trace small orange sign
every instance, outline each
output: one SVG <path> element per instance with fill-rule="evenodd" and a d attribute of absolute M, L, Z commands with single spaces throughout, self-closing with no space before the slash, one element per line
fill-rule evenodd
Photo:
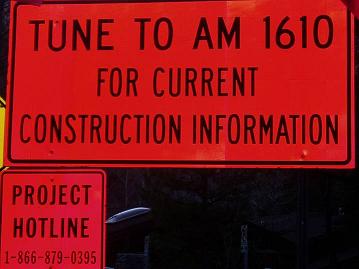
<path fill-rule="evenodd" d="M 155 166 L 213 167 L 354 168 L 353 18 L 343 2 L 336 0 L 250 1 L 185 1 L 116 3 L 112 1 L 45 1 L 39 6 L 13 3 L 11 25 L 10 83 L 8 88 L 9 106 L 7 117 L 6 165 L 39 165 Z"/>
<path fill-rule="evenodd" d="M 0 268 L 5 269 L 46 269 L 50 268 L 57 269 L 104 269 L 104 242 L 105 229 L 104 225 L 105 187 L 105 175 L 102 171 L 92 170 L 9 170 L 1 172 L 1 227 Z"/>

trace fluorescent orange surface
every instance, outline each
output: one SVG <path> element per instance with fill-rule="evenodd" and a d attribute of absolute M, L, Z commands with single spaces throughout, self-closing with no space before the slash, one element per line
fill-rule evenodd
<path fill-rule="evenodd" d="M 249 1 L 191 1 L 185 2 L 117 3 L 45 2 L 40 6 L 18 5 L 12 7 L 12 36 L 8 96 L 10 97 L 7 130 L 6 165 L 71 165 L 118 166 L 253 167 L 352 168 L 354 164 L 354 149 L 353 32 L 352 17 L 342 2 L 337 0 Z M 314 44 L 315 19 L 321 16 L 329 17 L 333 24 L 333 41 L 327 48 L 320 48 Z M 287 15 L 290 20 L 283 26 L 294 33 L 296 43 L 289 49 L 279 48 L 275 43 L 278 26 Z M 224 23 L 229 31 L 237 18 L 240 22 L 240 36 L 237 48 L 234 39 L 229 45 L 223 40 L 219 43 L 217 24 Z M 197 117 L 197 125 L 201 114 L 208 122 L 211 115 L 215 126 L 218 117 L 219 128 L 210 130 L 211 136 L 204 136 L 202 143 L 198 127 L 194 140 L 193 117 Z M 82 27 L 90 26 L 90 41 L 87 48 L 78 37 L 77 46 L 72 44 L 74 19 Z M 115 89 L 112 97 L 110 93 L 110 73 L 99 68 L 122 70 L 123 81 L 121 94 Z M 213 44 L 213 50 L 208 42 L 201 40 L 196 47 L 195 38 L 201 19 L 206 20 Z M 67 23 L 65 48 L 56 52 L 48 48 L 50 20 L 52 20 L 54 46 L 60 46 L 63 21 Z M 118 122 L 115 142 L 106 142 L 106 114 L 112 121 L 115 116 L 124 120 Z M 244 76 L 244 93 L 233 96 L 233 67 Z M 183 91 L 175 98 L 168 93 L 170 68 L 174 71 L 172 86 L 177 89 L 177 70 L 181 69 L 180 85 Z M 259 127 L 261 118 L 268 122 L 272 118 L 273 141 L 267 136 L 261 140 Z M 317 29 L 318 39 L 323 45 L 329 37 L 327 21 L 321 20 Z M 270 48 L 266 48 L 264 19 L 271 17 L 270 36 Z M 303 48 L 301 19 L 305 15 L 307 22 L 307 46 Z M 168 130 L 170 116 L 176 121 L 180 139 L 172 131 L 172 142 Z M 144 43 L 141 50 L 139 18 L 146 18 Z M 165 48 L 168 38 L 167 22 L 172 22 L 173 35 L 171 47 Z M 38 44 L 34 41 L 36 20 L 41 21 Z M 162 98 L 154 95 L 154 87 L 164 89 Z M 149 137 L 146 141 L 146 114 L 149 118 Z M 209 95 L 209 75 L 212 69 L 211 85 L 214 96 Z M 288 44 L 288 35 L 284 34 L 279 41 Z M 126 81 L 127 77 L 135 81 L 136 88 Z M 56 127 L 50 128 L 52 120 L 60 122 Z M 162 117 L 166 122 L 162 140 Z M 154 33 L 158 19 L 159 35 Z M 195 82 L 185 81 L 186 67 L 189 79 Z M 187 97 L 183 89 L 187 84 L 189 91 Z M 154 48 L 157 36 L 160 49 Z M 153 125 L 153 117 L 157 117 L 157 127 Z M 308 125 L 312 119 L 312 128 L 310 132 Z M 291 137 L 276 134 L 285 132 Z M 130 91 L 126 97 L 126 84 Z M 256 126 L 251 132 L 254 118 Z M 118 80 L 114 79 L 114 85 L 118 86 Z M 158 137 L 154 140 L 154 128 Z M 118 132 L 122 125 L 124 132 Z"/>
<path fill-rule="evenodd" d="M 104 269 L 104 243 L 105 229 L 104 225 L 105 187 L 105 175 L 102 171 L 94 170 L 31 170 L 6 170 L 1 173 L 1 255 L 0 268 L 5 269 L 21 268 L 32 269 L 73 269 L 77 268 L 86 269 Z"/>

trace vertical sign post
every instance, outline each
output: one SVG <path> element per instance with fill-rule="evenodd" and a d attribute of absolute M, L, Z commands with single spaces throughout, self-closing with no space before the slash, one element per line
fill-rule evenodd
<path fill-rule="evenodd" d="M 105 174 L 100 170 L 6 170 L 1 175 L 1 252 L 0 269 L 7 269 L 104 269 L 104 248 L 105 228 L 104 223 L 105 187 Z"/>
<path fill-rule="evenodd" d="M 248 269 L 248 225 L 242 225 L 241 228 L 241 252 L 243 255 L 243 269 Z"/>

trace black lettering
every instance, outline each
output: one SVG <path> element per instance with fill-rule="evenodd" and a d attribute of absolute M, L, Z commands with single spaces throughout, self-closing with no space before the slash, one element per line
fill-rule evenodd
<path fill-rule="evenodd" d="M 290 115 L 289 117 L 292 121 L 292 135 L 293 133 L 292 139 L 292 143 L 295 144 L 297 143 L 297 119 L 301 118 L 300 117 L 299 115 Z"/>
<path fill-rule="evenodd" d="M 291 143 L 290 142 L 288 131 L 285 115 L 281 115 L 278 128 L 276 139 L 275 143 L 278 144 L 280 143 L 280 140 L 283 136 L 285 139 L 287 144 Z"/>
<path fill-rule="evenodd" d="M 81 218 L 81 238 L 89 238 L 88 230 L 89 228 L 88 221 L 89 223 L 89 218 Z"/>
<path fill-rule="evenodd" d="M 186 68 L 185 73 L 185 90 L 186 96 L 189 96 L 190 87 L 191 88 L 193 97 L 194 96 L 197 96 L 195 84 L 195 82 L 197 78 L 197 74 L 196 69 L 192 68 Z"/>
<path fill-rule="evenodd" d="M 117 136 L 117 115 L 114 115 L 113 117 L 112 124 L 110 124 L 110 116 L 108 115 L 106 115 L 105 120 L 105 139 L 106 143 L 112 144 L 115 143 Z M 112 137 L 110 137 L 110 125 L 112 125 Z"/>
<path fill-rule="evenodd" d="M 54 141 L 54 133 L 56 136 L 57 142 L 60 143 L 61 143 L 61 139 L 62 135 L 61 136 L 62 124 L 62 115 L 58 115 L 58 117 L 53 116 L 55 115 L 50 115 L 50 131 L 49 129 L 50 135 L 50 143 L 53 143 Z"/>
<path fill-rule="evenodd" d="M 155 143 L 157 144 L 161 144 L 164 142 L 165 136 L 165 127 L 166 125 L 164 116 L 160 114 L 156 114 L 154 117 L 153 122 L 153 138 Z"/>
<path fill-rule="evenodd" d="M 54 21 L 50 19 L 49 24 L 48 41 L 48 45 L 51 50 L 56 52 L 60 51 L 64 49 L 66 44 L 66 31 L 67 25 L 66 20 L 63 20 L 61 24 L 61 27 L 56 27 L 57 29 L 60 28 L 61 40 L 60 44 L 57 46 L 54 45 Z M 56 20 L 55 24 L 59 24 L 58 20 L 57 22 Z"/>
<path fill-rule="evenodd" d="M 335 144 L 338 144 L 338 115 L 335 115 L 334 118 L 334 124 L 332 119 L 328 114 L 326 117 L 326 144 L 330 144 L 330 137 L 332 138 Z"/>
<path fill-rule="evenodd" d="M 59 188 L 59 205 L 65 205 L 67 204 L 65 200 L 66 195 L 67 185 L 60 185 Z"/>
<path fill-rule="evenodd" d="M 48 220 L 48 218 L 38 218 L 38 221 L 40 224 L 41 237 L 44 238 L 45 238 L 45 225 Z"/>
<path fill-rule="evenodd" d="M 255 96 L 255 74 L 257 70 L 258 72 L 258 67 L 248 67 L 248 69 L 251 73 L 251 96 Z"/>
<path fill-rule="evenodd" d="M 14 218 L 13 227 L 13 238 L 22 238 L 23 236 L 24 223 L 24 219 L 22 218 Z"/>
<path fill-rule="evenodd" d="M 240 96 L 244 96 L 245 94 L 245 69 L 243 68 L 241 68 L 241 75 L 239 75 L 237 68 L 234 68 L 233 71 L 233 96 L 237 96 L 237 86 L 238 88 L 239 94 Z"/>
<path fill-rule="evenodd" d="M 235 16 L 230 32 L 227 30 L 225 22 L 223 17 L 219 17 L 218 20 L 218 48 L 221 49 L 223 48 L 223 38 L 224 38 L 228 47 L 230 47 L 232 41 L 235 35 L 235 48 L 238 49 L 240 48 L 240 18 Z"/>
<path fill-rule="evenodd" d="M 172 23 L 169 18 L 163 17 L 161 18 L 160 18 L 155 22 L 154 29 L 154 43 L 157 49 L 162 50 L 166 50 L 171 46 L 173 38 L 173 28 Z M 164 44 L 161 44 L 160 41 L 160 33 L 159 29 L 160 27 L 163 22 L 166 26 L 167 24 L 167 41 L 164 42 Z"/>
<path fill-rule="evenodd" d="M 20 139 L 22 143 L 28 143 L 32 140 L 31 139 L 28 135 L 25 139 L 24 134 L 24 125 L 25 119 L 27 119 L 31 120 L 31 116 L 27 114 L 25 114 L 21 117 L 20 126 Z"/>
<path fill-rule="evenodd" d="M 203 68 L 202 71 L 202 96 L 204 96 L 206 95 L 205 90 L 207 87 L 209 96 L 213 96 L 213 92 L 212 85 L 211 85 L 214 75 L 213 77 L 213 73 L 212 69 L 208 68 Z"/>
<path fill-rule="evenodd" d="M 86 120 L 88 117 L 88 115 L 80 115 L 78 116 L 81 120 L 81 143 L 85 143 L 85 138 L 86 124 Z"/>
<path fill-rule="evenodd" d="M 240 120 L 239 116 L 235 114 L 231 114 L 228 119 L 228 129 L 227 131 L 228 135 L 228 139 L 231 144 L 235 144 L 239 143 L 240 139 Z M 235 135 L 233 135 L 233 130 L 234 132 Z"/>
<path fill-rule="evenodd" d="M 55 233 L 55 229 L 54 228 L 55 224 L 54 222 L 54 218 L 50 218 L 50 238 L 57 238 L 59 237 L 58 234 Z M 61 220 L 62 224 L 61 227 L 63 227 L 63 217 Z"/>
<path fill-rule="evenodd" d="M 207 142 L 211 144 L 212 142 L 212 125 L 213 127 L 212 120 L 212 115 L 209 115 L 208 118 L 210 120 L 206 121 L 205 115 L 200 115 L 199 130 L 200 128 L 200 144 L 204 144 L 204 136 L 206 136 L 207 140 Z"/>
<path fill-rule="evenodd" d="M 33 196 L 35 191 L 34 187 L 30 185 L 26 185 L 25 188 L 25 194 L 24 201 L 25 199 L 24 204 L 27 205 L 33 205 L 34 203 L 34 201 Z"/>
<path fill-rule="evenodd" d="M 256 143 L 254 131 L 256 124 L 256 120 L 254 116 L 252 115 L 245 115 L 244 118 L 244 144 L 248 144 L 248 138 L 249 134 L 251 138 L 251 143 L 254 144 Z"/>
<path fill-rule="evenodd" d="M 35 132 L 35 141 L 38 143 L 43 143 L 46 139 L 46 133 L 47 127 L 46 120 L 46 116 L 42 114 L 39 114 L 35 119 L 35 124 L 34 128 Z"/>
<path fill-rule="evenodd" d="M 110 91 L 112 96 L 116 97 L 121 95 L 122 85 L 122 70 L 116 67 L 112 69 L 110 73 Z M 114 82 L 115 78 L 114 77 L 118 78 L 117 79 L 117 82 L 116 84 L 117 86 L 115 91 L 114 87 Z"/>
<path fill-rule="evenodd" d="M 82 186 L 84 190 L 84 201 L 85 199 L 84 204 L 87 205 L 88 205 L 89 201 L 89 189 L 93 186 L 89 185 L 82 185 Z"/>
<path fill-rule="evenodd" d="M 19 185 L 14 185 L 13 188 L 12 203 L 14 206 L 16 203 L 17 198 L 21 196 L 22 194 L 22 187 Z"/>
<path fill-rule="evenodd" d="M 90 143 L 94 143 L 94 138 L 96 134 L 97 142 L 97 143 L 101 143 L 101 137 L 100 130 L 102 126 L 102 120 L 100 116 L 98 115 L 91 115 L 90 122 Z"/>
<path fill-rule="evenodd" d="M 176 139 L 176 142 L 179 143 L 181 142 L 181 117 L 179 114 L 177 117 L 177 122 L 174 117 L 174 116 L 171 115 L 169 119 L 169 143 L 172 144 L 173 142 L 173 137 L 177 138 Z"/>
<path fill-rule="evenodd" d="M 34 24 L 34 51 L 38 51 L 39 49 L 39 34 L 40 26 L 41 24 L 45 24 L 45 20 L 31 20 L 30 19 L 29 24 Z"/>
<path fill-rule="evenodd" d="M 78 220 L 77 218 L 73 219 L 74 218 L 69 218 L 68 221 L 67 233 L 67 237 L 70 238 L 72 237 L 77 238 L 78 236 Z"/>
<path fill-rule="evenodd" d="M 215 124 L 216 128 L 216 144 L 220 144 L 220 132 L 224 129 L 222 124 L 221 121 L 222 120 L 226 118 L 226 116 L 224 115 L 216 115 L 216 120 Z"/>
<path fill-rule="evenodd" d="M 29 218 L 26 222 L 26 234 L 28 238 L 34 238 L 36 235 L 37 227 L 36 223 L 36 219 L 34 218 Z"/>
<path fill-rule="evenodd" d="M 78 46 L 77 44 L 78 42 L 78 37 L 80 37 L 82 41 L 82 43 L 87 50 L 90 50 L 91 42 L 91 20 L 89 19 L 86 20 L 86 27 L 85 31 L 82 28 L 78 20 L 76 18 L 73 22 L 73 36 L 72 49 L 73 51 L 77 50 Z"/>
<path fill-rule="evenodd" d="M 131 120 L 131 116 L 129 114 L 125 114 L 121 117 L 120 128 L 120 139 L 123 144 L 127 144 L 131 142 L 131 137 L 129 136 L 126 137 L 128 138 L 125 138 L 124 133 L 126 128 L 124 126 L 125 119 L 130 120 Z"/>
<path fill-rule="evenodd" d="M 311 143 L 316 145 L 320 143 L 322 138 L 322 120 L 320 116 L 321 115 L 315 114 L 310 117 L 309 126 L 309 131 L 310 139 Z"/>
<path fill-rule="evenodd" d="M 80 202 L 81 201 L 78 195 L 78 194 L 80 191 L 80 187 L 77 185 L 75 185 L 71 187 L 70 194 L 70 200 L 73 205 L 78 205 Z"/>
<path fill-rule="evenodd" d="M 157 76 L 159 72 L 164 73 L 165 73 L 165 70 L 163 68 L 159 67 L 155 69 L 153 79 L 153 91 L 155 96 L 157 97 L 161 97 L 164 95 L 164 91 L 162 88 L 162 90 L 157 88 Z"/>
<path fill-rule="evenodd" d="M 218 96 L 228 96 L 228 93 L 223 91 L 225 90 L 222 87 L 223 83 L 225 83 L 226 79 L 224 74 L 223 73 L 228 71 L 228 68 L 218 68 L 218 79 L 217 83 Z"/>
<path fill-rule="evenodd" d="M 207 22 L 206 18 L 205 17 L 201 17 L 198 29 L 196 35 L 193 47 L 193 49 L 198 49 L 199 43 L 201 41 L 206 41 L 209 48 L 209 49 L 213 49 L 214 48 L 212 39 Z"/>
<path fill-rule="evenodd" d="M 48 199 L 48 194 L 47 187 L 45 185 L 41 185 L 38 187 L 37 194 L 37 202 L 41 205 L 45 205 L 47 203 Z"/>
<path fill-rule="evenodd" d="M 150 22 L 152 20 L 149 18 L 135 18 L 134 20 L 135 22 L 139 22 L 140 24 L 140 50 L 144 50 L 145 46 L 145 24 L 146 22 Z"/>
<path fill-rule="evenodd" d="M 98 22 L 98 30 L 97 49 L 100 50 L 114 50 L 114 47 L 111 45 L 104 45 L 104 40 L 103 40 L 105 36 L 109 36 L 110 34 L 110 32 L 104 30 L 104 25 L 107 24 L 112 24 L 114 23 L 114 19 L 99 19 Z"/>
<path fill-rule="evenodd" d="M 101 83 L 102 85 L 105 81 L 102 77 L 102 73 L 107 72 L 108 72 L 108 68 L 98 68 L 97 85 L 97 96 L 100 96 L 101 94 Z"/>
<path fill-rule="evenodd" d="M 138 78 L 139 78 L 137 69 L 133 68 L 128 68 L 127 71 L 127 77 L 126 94 L 128 96 L 130 96 L 130 91 L 131 87 L 134 95 L 134 96 L 138 96 L 137 91 L 136 83 L 137 83 Z"/>
<path fill-rule="evenodd" d="M 70 132 L 70 135 L 65 135 L 64 140 L 65 138 L 66 143 L 70 144 L 75 142 L 76 140 L 76 133 L 74 128 L 70 120 L 75 121 L 76 119 L 75 115 L 71 114 L 67 115 L 66 114 L 65 122 L 66 126 L 67 126 Z"/>
<path fill-rule="evenodd" d="M 260 142 L 258 143 L 263 144 L 264 142 L 263 140 L 264 136 L 268 136 L 268 132 L 269 134 L 269 138 L 270 144 L 273 144 L 273 115 L 270 115 L 266 120 L 263 115 L 260 115 L 260 139 L 259 137 Z"/>

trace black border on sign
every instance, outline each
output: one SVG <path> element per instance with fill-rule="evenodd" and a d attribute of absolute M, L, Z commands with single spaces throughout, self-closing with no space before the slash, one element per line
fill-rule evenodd
<path fill-rule="evenodd" d="M 1 183 L 0 190 L 0 238 L 1 240 L 2 224 L 2 217 L 3 193 L 4 175 L 9 174 L 67 174 L 100 174 L 102 181 L 101 185 L 102 187 L 101 193 L 102 197 L 101 212 L 101 220 L 102 218 L 101 225 L 101 260 L 99 269 L 104 268 L 104 234 L 105 216 L 104 212 L 105 202 L 105 172 L 101 172 L 98 170 L 93 169 L 91 172 L 91 168 L 81 171 L 83 170 L 60 169 L 56 169 L 56 171 L 52 169 L 36 170 L 27 171 L 23 170 L 8 170 L 1 172 L 4 169 L 0 169 L 1 174 L 0 179 Z M 0 239 L 0 254 L 2 254 L 2 243 Z"/>
<path fill-rule="evenodd" d="M 205 165 L 213 166 L 220 165 L 244 165 L 253 166 L 262 165 L 275 166 L 279 165 L 296 166 L 300 167 L 318 165 L 335 165 L 337 166 L 349 164 L 352 159 L 352 117 L 351 113 L 352 109 L 351 83 L 352 77 L 352 61 L 351 57 L 352 43 L 352 38 L 351 34 L 352 30 L 351 13 L 347 8 L 347 156 L 346 160 L 340 161 L 267 161 L 245 160 L 226 160 L 222 161 L 216 160 L 132 160 L 70 160 L 26 159 L 14 159 L 11 155 L 12 125 L 13 103 L 15 60 L 16 38 L 16 33 L 17 11 L 18 7 L 29 4 L 16 2 L 13 11 L 12 40 L 10 89 L 9 116 L 8 146 L 7 154 L 8 160 L 15 164 L 77 164 L 100 165 L 149 165 L 188 165 L 192 166 Z M 151 0 L 103 0 L 83 0 L 67 1 L 44 1 L 41 5 L 56 4 L 97 4 L 130 3 L 147 3 L 170 2 L 196 2 L 217 1 L 219 0 L 176 0 L 172 1 L 166 0 L 161 0 L 157 1 Z"/>

